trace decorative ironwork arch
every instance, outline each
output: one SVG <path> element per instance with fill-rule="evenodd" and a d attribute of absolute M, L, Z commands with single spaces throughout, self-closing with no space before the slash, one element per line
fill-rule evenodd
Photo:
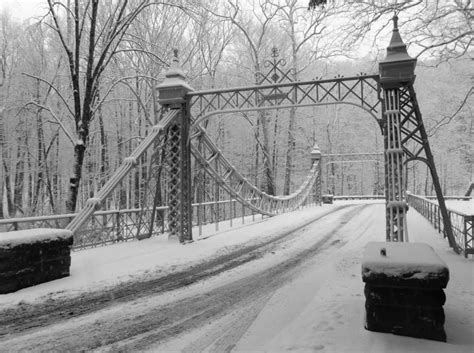
<path fill-rule="evenodd" d="M 292 82 L 267 85 L 260 85 L 238 88 L 232 88 L 228 89 L 190 92 L 187 97 L 189 108 L 193 116 L 193 122 L 200 122 L 207 117 L 221 113 L 228 113 L 242 111 L 304 107 L 325 105 L 344 104 L 357 106 L 366 111 L 380 123 L 381 119 L 376 118 L 381 114 L 382 100 L 380 96 L 379 75 L 361 75 L 352 77 L 339 77 L 331 79 Z"/>

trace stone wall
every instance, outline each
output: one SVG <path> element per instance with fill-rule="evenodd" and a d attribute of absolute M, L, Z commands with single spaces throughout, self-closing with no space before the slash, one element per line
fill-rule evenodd
<path fill-rule="evenodd" d="M 8 293 L 16 291 L 20 289 L 67 276 L 69 275 L 70 271 L 71 258 L 70 251 L 73 241 L 72 233 L 66 230 L 52 229 L 31 229 L 4 233 L 0 233 L 0 294 Z"/>

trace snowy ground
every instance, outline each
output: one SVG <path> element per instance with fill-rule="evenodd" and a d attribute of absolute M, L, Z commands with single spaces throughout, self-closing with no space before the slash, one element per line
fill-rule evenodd
<path fill-rule="evenodd" d="M 224 231 L 214 234 L 207 228 L 203 239 L 184 246 L 169 242 L 164 238 L 156 238 L 73 253 L 70 277 L 0 296 L 0 351 L 38 350 L 51 351 L 81 350 L 118 351 L 224 351 L 371 352 L 472 352 L 474 348 L 474 290 L 473 260 L 454 254 L 442 238 L 425 219 L 411 209 L 408 214 L 409 240 L 429 243 L 449 266 L 451 278 L 446 290 L 447 300 L 445 304 L 447 343 L 437 342 L 366 331 L 363 326 L 364 314 L 364 298 L 360 270 L 361 257 L 366 242 L 384 240 L 384 203 L 339 201 L 332 205 L 305 209 Z"/>

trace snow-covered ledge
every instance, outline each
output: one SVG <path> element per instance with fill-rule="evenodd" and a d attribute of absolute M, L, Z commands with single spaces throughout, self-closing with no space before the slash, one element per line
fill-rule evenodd
<path fill-rule="evenodd" d="M 446 341 L 446 335 L 443 327 L 445 318 L 443 308 L 446 298 L 443 290 L 449 281 L 449 270 L 446 264 L 434 251 L 429 245 L 421 243 L 369 242 L 365 250 L 362 265 L 362 278 L 365 283 L 366 311 L 366 328 L 371 331 L 388 332 L 396 334 L 442 341 Z"/>
<path fill-rule="evenodd" d="M 69 275 L 70 266 L 71 260 L 70 251 L 73 241 L 73 236 L 71 231 L 59 229 L 33 229 L 0 233 L 0 294 L 13 292 L 20 289 L 67 276 Z"/>

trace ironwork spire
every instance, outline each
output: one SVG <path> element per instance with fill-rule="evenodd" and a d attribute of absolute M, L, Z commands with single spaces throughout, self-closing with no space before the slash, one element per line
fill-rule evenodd
<path fill-rule="evenodd" d="M 398 16 L 395 14 L 393 18 L 393 27 L 391 40 L 389 45 L 387 48 L 387 55 L 384 61 L 397 59 L 397 61 L 404 60 L 408 60 L 412 59 L 407 52 L 406 46 L 401 37 L 399 32 L 398 25 Z"/>
<path fill-rule="evenodd" d="M 313 162 L 321 159 L 321 152 L 319 147 L 317 143 L 315 143 L 311 152 L 311 159 Z"/>
<path fill-rule="evenodd" d="M 392 36 L 388 47 L 387 48 L 387 53 L 386 58 L 379 63 L 379 67 L 381 82 L 386 88 L 395 87 L 407 82 L 413 82 L 415 78 L 414 71 L 416 64 L 416 58 L 413 58 L 408 55 L 407 48 L 400 35 L 398 25 L 398 16 L 395 14 L 393 18 L 393 25 Z"/>
<path fill-rule="evenodd" d="M 165 78 L 163 82 L 156 87 L 159 93 L 159 103 L 163 105 L 170 105 L 184 102 L 184 98 L 187 93 L 193 90 L 191 86 L 186 82 L 186 76 L 179 63 L 178 56 L 178 50 L 174 48 L 172 61 L 169 68 L 165 74 Z"/>

